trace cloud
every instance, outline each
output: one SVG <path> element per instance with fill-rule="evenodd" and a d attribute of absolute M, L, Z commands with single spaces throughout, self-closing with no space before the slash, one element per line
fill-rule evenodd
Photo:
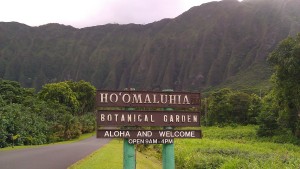
<path fill-rule="evenodd" d="M 86 0 L 27 0 L 23 1 L 17 0 L 0 0 L 1 4 L 0 17 L 0 21 L 10 22 L 11 21 L 15 21 L 27 24 L 32 26 L 36 26 L 49 23 L 59 23 L 80 28 L 89 26 L 102 25 L 109 23 L 129 24 L 127 23 L 146 24 L 166 18 L 172 18 L 176 17 L 190 8 L 213 0 Z"/>
<path fill-rule="evenodd" d="M 111 0 L 106 2 L 103 8 L 99 8 L 96 14 L 92 16 L 90 20 L 85 24 L 93 25 L 110 23 L 129 24 L 127 23 L 145 24 L 160 20 L 166 18 L 172 18 L 176 17 L 187 10 L 193 6 L 196 6 L 206 2 L 211 1 L 212 0 Z"/>

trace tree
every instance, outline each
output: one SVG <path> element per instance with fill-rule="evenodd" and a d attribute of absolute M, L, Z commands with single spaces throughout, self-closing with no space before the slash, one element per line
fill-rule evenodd
<path fill-rule="evenodd" d="M 6 105 L 5 101 L 3 99 L 1 93 L 0 96 L 0 107 L 2 107 Z"/>
<path fill-rule="evenodd" d="M 232 123 L 247 124 L 256 124 L 256 119 L 260 111 L 261 107 L 261 100 L 257 95 L 253 94 L 249 94 L 242 92 L 238 91 L 234 91 L 225 88 L 218 91 L 214 92 L 209 96 L 208 101 L 209 102 L 208 107 L 208 113 L 207 117 L 208 125 L 221 124 L 227 123 L 228 124 Z"/>
<path fill-rule="evenodd" d="M 74 93 L 70 87 L 67 83 L 68 82 L 61 82 L 57 83 L 53 83 L 44 85 L 38 95 L 39 98 L 46 101 L 50 101 L 62 104 L 70 108 L 70 110 L 74 113 L 78 111 L 79 107 L 79 102 L 77 99 L 76 93 Z"/>
<path fill-rule="evenodd" d="M 95 93 L 95 88 L 88 83 L 83 81 L 77 82 L 65 82 L 46 84 L 38 94 L 35 94 L 34 89 L 28 88 L 24 88 L 17 82 L 0 79 L 0 147 L 6 147 L 12 145 L 24 145 L 41 144 L 65 140 L 79 137 L 82 132 L 83 133 L 94 131 L 95 127 L 95 117 L 93 113 L 85 113 L 93 109 Z M 78 111 L 85 112 L 78 118 Z"/>
<path fill-rule="evenodd" d="M 289 37 L 281 42 L 278 46 L 270 55 L 268 59 L 275 71 L 272 77 L 274 84 L 274 89 L 273 89 L 279 109 L 278 116 L 278 122 L 283 128 L 287 128 L 291 129 L 294 134 L 300 137 L 300 75 L 300 33 L 295 38 Z"/>
<path fill-rule="evenodd" d="M 257 124 L 257 118 L 262 109 L 262 102 L 261 98 L 257 95 L 255 94 L 251 94 L 250 97 L 251 101 L 250 99 L 250 106 L 248 110 L 247 119 L 248 117 L 248 123 L 251 124 Z"/>
<path fill-rule="evenodd" d="M 248 117 L 247 117 L 249 109 L 251 103 L 250 99 L 251 101 L 250 95 L 247 94 L 242 92 L 234 92 L 229 96 L 228 101 L 229 105 L 230 103 L 230 109 L 228 117 L 232 122 L 238 123 L 247 124 Z"/>
<path fill-rule="evenodd" d="M 278 118 L 278 112 L 279 108 L 277 103 L 276 100 L 274 90 L 273 90 L 267 94 L 262 100 L 262 108 L 260 113 L 257 119 L 259 126 L 258 130 L 257 131 L 258 136 L 272 136 L 276 134 L 277 131 L 278 133 L 279 126 L 277 122 Z"/>
<path fill-rule="evenodd" d="M 76 97 L 79 103 L 79 112 L 81 115 L 86 113 L 89 112 L 93 111 L 94 107 L 95 101 L 96 88 L 88 82 L 82 80 L 78 82 L 68 81 L 67 82 L 72 91 L 76 93 Z"/>
<path fill-rule="evenodd" d="M 0 147 L 5 147 L 12 144 L 16 145 L 31 144 L 43 144 L 47 142 L 46 137 L 48 129 L 46 120 L 42 117 L 32 112 L 26 107 L 20 104 L 8 104 L 0 109 L 0 127 L 1 125 L 0 132 Z M 33 143 L 32 141 L 33 138 Z"/>
<path fill-rule="evenodd" d="M 27 91 L 23 88 L 21 86 L 18 82 L 14 81 L 12 81 L 0 79 L 0 95 L 1 95 L 3 100 L 7 102 L 5 103 L 18 103 L 22 102 L 24 96 L 26 92 Z"/>
<path fill-rule="evenodd" d="M 217 123 L 218 124 L 226 123 L 227 121 L 228 116 L 227 115 L 229 114 L 231 107 L 228 101 L 228 95 L 233 92 L 229 89 L 226 89 L 226 88 L 212 93 L 208 100 L 209 104 L 208 105 L 208 113 L 207 117 L 208 125 L 213 125 Z"/>
<path fill-rule="evenodd" d="M 82 133 L 89 133 L 95 131 L 96 124 L 95 123 L 95 114 L 93 113 L 89 113 L 85 114 L 79 117 L 79 120 L 82 125 L 82 130 L 81 128 Z"/>

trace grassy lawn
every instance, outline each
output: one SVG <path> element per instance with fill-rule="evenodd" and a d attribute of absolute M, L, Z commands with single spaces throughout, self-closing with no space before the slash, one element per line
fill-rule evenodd
<path fill-rule="evenodd" d="M 67 141 L 58 142 L 49 144 L 39 145 L 34 145 L 18 146 L 10 147 L 0 148 L 0 152 L 1 151 L 16 150 L 17 149 L 32 148 L 44 146 L 50 145 L 61 144 L 68 144 L 80 141 L 86 139 L 95 135 L 95 132 L 91 133 L 82 134 L 79 138 Z"/>
<path fill-rule="evenodd" d="M 72 165 L 69 169 L 119 169 L 123 168 L 123 140 L 118 139 L 114 139 L 108 144 L 98 150 L 84 159 Z M 153 157 L 137 152 L 136 157 L 137 158 L 136 167 L 138 169 L 154 169 L 161 168 L 161 162 L 157 159 Z"/>
<path fill-rule="evenodd" d="M 257 126 L 238 126 L 232 127 L 202 127 L 204 137 L 201 139 L 175 139 L 175 153 L 176 169 L 300 169 L 300 146 L 289 144 L 276 143 L 271 141 L 270 139 L 258 138 L 256 135 L 256 130 Z M 118 169 L 122 168 L 122 160 L 123 142 L 120 140 L 113 140 L 113 141 L 86 158 L 70 167 L 70 169 L 90 169 L 94 168 L 101 169 Z M 153 150 L 147 151 L 142 153 L 137 153 L 137 169 L 162 169 L 161 162 L 158 158 L 161 158 L 161 153 L 158 153 Z"/>
<path fill-rule="evenodd" d="M 207 127 L 203 129 L 204 138 L 200 140 L 190 139 L 177 139 L 175 143 L 176 159 L 176 165 L 178 169 L 212 168 L 229 169 L 233 169 L 237 168 L 242 169 L 280 169 L 284 168 L 293 169 L 300 169 L 300 147 L 292 144 L 283 144 L 265 141 L 263 139 L 255 137 L 255 126 L 239 126 L 237 127 Z"/>
<path fill-rule="evenodd" d="M 232 127 L 202 127 L 203 135 L 203 139 L 175 139 L 175 153 L 176 169 L 261 169 L 300 169 L 300 146 L 289 144 L 275 143 L 274 140 L 266 138 L 258 138 L 256 135 L 256 130 L 257 126 L 238 126 Z M 93 153 L 70 167 L 69 169 L 118 169 L 123 168 L 123 140 L 119 139 L 114 139 L 108 144 Z M 151 146 L 148 146 L 147 151 L 143 151 L 143 153 L 137 152 L 137 169 L 158 169 L 162 168 L 161 159 L 161 153 L 156 152 Z M 55 144 L 63 144 L 75 142 L 92 136 L 94 133 L 82 135 L 83 136 L 78 139 L 70 141 L 57 143 Z M 18 146 L 13 149 L 32 147 L 35 146 Z M 161 151 L 161 145 L 157 145 L 156 150 Z M 10 150 L 13 148 L 6 148 L 1 150 Z"/>

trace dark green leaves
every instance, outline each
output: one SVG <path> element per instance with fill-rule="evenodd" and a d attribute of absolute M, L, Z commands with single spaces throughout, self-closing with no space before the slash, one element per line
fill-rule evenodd
<path fill-rule="evenodd" d="M 47 84 L 43 88 L 37 95 L 33 89 L 24 88 L 17 82 L 5 80 L 0 80 L 0 147 L 5 147 L 15 145 L 25 145 L 42 144 L 77 138 L 83 133 L 91 132 L 95 130 L 95 116 L 92 112 L 94 107 L 95 87 L 89 83 L 84 81 L 76 82 L 71 82 L 71 81 Z"/>

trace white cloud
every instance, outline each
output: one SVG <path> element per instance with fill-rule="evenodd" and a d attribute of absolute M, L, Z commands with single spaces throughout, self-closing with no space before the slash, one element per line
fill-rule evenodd
<path fill-rule="evenodd" d="M 188 10 L 190 8 L 213 0 L 0 0 L 0 21 L 8 22 L 15 21 L 27 24 L 31 26 L 36 26 L 49 23 L 59 23 L 76 27 L 84 27 L 97 25 L 101 25 L 109 23 L 117 23 L 124 24 L 131 23 L 144 24 L 167 18 L 173 18 Z"/>

